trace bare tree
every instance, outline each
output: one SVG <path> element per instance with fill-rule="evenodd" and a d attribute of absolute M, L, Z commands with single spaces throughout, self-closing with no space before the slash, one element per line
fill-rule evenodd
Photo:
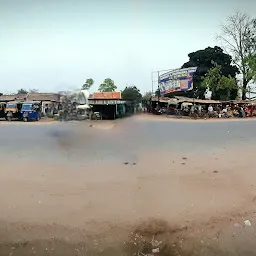
<path fill-rule="evenodd" d="M 228 17 L 226 23 L 222 25 L 222 33 L 217 36 L 217 39 L 221 41 L 225 45 L 223 45 L 225 49 L 233 58 L 234 63 L 238 66 L 239 70 L 242 75 L 243 79 L 242 88 L 242 98 L 244 99 L 246 98 L 247 86 L 252 79 L 251 75 L 251 71 L 249 63 L 249 59 L 256 55 L 256 50 L 256 19 L 255 19 L 244 13 L 238 12 Z"/>
<path fill-rule="evenodd" d="M 37 89 L 31 89 L 30 88 L 29 93 L 34 93 L 32 94 L 39 93 L 39 90 Z"/>

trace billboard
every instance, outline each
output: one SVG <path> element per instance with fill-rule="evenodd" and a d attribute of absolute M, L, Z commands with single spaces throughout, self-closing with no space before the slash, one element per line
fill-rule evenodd
<path fill-rule="evenodd" d="M 197 69 L 197 67 L 189 67 L 191 68 L 177 69 L 173 70 L 163 74 L 159 76 L 159 82 L 160 94 L 163 95 L 174 92 L 183 91 L 189 91 L 193 89 L 193 76 L 195 73 Z"/>

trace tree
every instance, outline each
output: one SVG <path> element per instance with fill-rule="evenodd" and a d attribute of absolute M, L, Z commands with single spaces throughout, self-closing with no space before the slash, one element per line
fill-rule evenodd
<path fill-rule="evenodd" d="M 39 93 L 39 90 L 37 89 L 31 89 L 30 88 L 29 93 Z"/>
<path fill-rule="evenodd" d="M 203 88 L 208 89 L 213 92 L 212 93 L 212 99 L 219 100 L 235 100 L 237 96 L 238 92 L 238 87 L 235 78 L 234 78 L 229 75 L 228 77 L 223 75 L 221 71 L 221 66 L 216 64 L 213 68 L 209 69 L 201 85 Z"/>
<path fill-rule="evenodd" d="M 19 89 L 17 93 L 20 94 L 27 94 L 29 92 L 27 91 L 26 90 L 21 88 L 22 89 Z"/>
<path fill-rule="evenodd" d="M 185 93 L 186 96 L 191 97 L 196 96 L 194 97 L 203 99 L 207 88 L 201 84 L 202 83 L 207 72 L 217 64 L 221 67 L 221 71 L 223 75 L 227 77 L 230 76 L 235 78 L 238 71 L 238 68 L 234 65 L 232 65 L 232 57 L 229 55 L 224 53 L 222 48 L 215 46 L 214 48 L 208 47 L 203 50 L 199 50 L 195 52 L 188 54 L 189 61 L 183 64 L 181 68 L 197 67 L 197 71 L 193 77 L 193 83 L 195 95 L 193 95 L 193 92 L 189 92 Z M 184 95 L 183 91 L 180 95 Z"/>
<path fill-rule="evenodd" d="M 92 78 L 89 78 L 89 80 L 88 78 L 84 84 L 83 83 L 82 90 L 89 90 L 94 83 L 94 80 Z"/>
<path fill-rule="evenodd" d="M 249 74 L 249 75 L 254 81 L 255 83 L 256 81 L 256 55 L 252 56 L 250 56 L 247 60 L 246 58 L 246 62 L 247 62 L 250 69 Z"/>
<path fill-rule="evenodd" d="M 248 14 L 238 12 L 228 17 L 226 23 L 222 25 L 222 33 L 216 37 L 224 44 L 227 53 L 228 52 L 232 55 L 234 63 L 236 64 L 239 70 L 242 75 L 242 88 L 243 86 L 242 95 L 242 99 L 246 99 L 247 86 L 249 82 L 250 82 L 252 78 L 251 73 L 251 68 L 248 61 L 256 52 L 256 18 L 251 18 Z"/>
<path fill-rule="evenodd" d="M 137 103 L 141 102 L 142 98 L 142 94 L 141 94 L 139 89 L 135 86 L 129 86 L 127 87 L 122 91 L 121 96 L 122 94 L 122 99 L 124 100 L 131 101 L 135 103 Z"/>
<path fill-rule="evenodd" d="M 151 100 L 153 95 L 152 96 L 152 92 L 147 92 L 143 95 L 142 99 L 142 103 L 144 107 L 149 108 L 151 104 Z"/>
<path fill-rule="evenodd" d="M 155 92 L 155 96 L 157 97 L 161 97 L 160 89 L 157 89 Z"/>
<path fill-rule="evenodd" d="M 100 85 L 98 90 L 101 92 L 114 92 L 117 88 L 117 86 L 115 85 L 113 80 L 109 78 L 106 78 L 102 84 Z"/>
<path fill-rule="evenodd" d="M 152 92 L 146 92 L 143 96 L 143 98 L 142 96 L 143 101 L 150 101 L 152 97 Z"/>

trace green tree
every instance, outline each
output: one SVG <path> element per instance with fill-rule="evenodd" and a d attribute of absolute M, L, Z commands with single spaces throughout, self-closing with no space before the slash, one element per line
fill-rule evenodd
<path fill-rule="evenodd" d="M 161 96 L 160 89 L 157 89 L 155 92 L 155 96 L 158 97 L 160 97 Z"/>
<path fill-rule="evenodd" d="M 92 78 L 89 78 L 89 80 L 88 78 L 84 84 L 83 83 L 82 90 L 89 90 L 94 83 L 94 80 Z"/>
<path fill-rule="evenodd" d="M 217 38 L 222 42 L 227 52 L 228 52 L 232 55 L 234 63 L 236 64 L 239 70 L 242 75 L 243 79 L 242 87 L 243 85 L 242 95 L 242 99 L 246 99 L 247 85 L 253 79 L 252 75 L 251 68 L 248 62 L 248 58 L 249 59 L 256 54 L 256 19 L 251 17 L 244 13 L 238 12 L 228 17 L 226 23 L 222 25 L 222 30 L 220 34 Z"/>
<path fill-rule="evenodd" d="M 232 57 L 229 55 L 224 53 L 222 48 L 215 46 L 214 48 L 210 47 L 188 54 L 189 61 L 183 64 L 181 68 L 197 67 L 196 73 L 193 77 L 194 92 L 185 92 L 177 93 L 182 96 L 201 98 L 203 99 L 206 91 L 206 87 L 202 83 L 207 72 L 213 67 L 217 64 L 221 67 L 221 71 L 223 75 L 227 77 L 230 76 L 234 78 L 238 72 L 238 68 L 232 64 Z M 195 92 L 195 95 L 192 94 Z"/>
<path fill-rule="evenodd" d="M 201 85 L 203 88 L 208 89 L 212 92 L 212 99 L 219 100 L 232 100 L 236 99 L 238 92 L 238 87 L 235 78 L 231 77 L 230 75 L 227 77 L 222 74 L 221 70 L 221 66 L 216 64 L 213 68 L 209 69 L 205 76 L 205 77 Z"/>
<path fill-rule="evenodd" d="M 19 94 L 27 94 L 29 92 L 27 91 L 26 90 L 21 88 L 22 89 L 20 89 L 16 92 Z"/>
<path fill-rule="evenodd" d="M 152 92 L 146 92 L 143 96 L 143 98 L 142 96 L 143 101 L 150 101 L 152 97 Z"/>
<path fill-rule="evenodd" d="M 148 108 L 149 106 L 150 108 L 151 103 L 151 99 L 153 95 L 152 96 L 152 92 L 147 92 L 143 95 L 142 100 L 142 102 L 143 106 Z"/>
<path fill-rule="evenodd" d="M 127 87 L 122 91 L 121 96 L 122 94 L 122 99 L 124 100 L 131 101 L 137 103 L 141 102 L 142 98 L 142 94 L 141 94 L 139 89 L 135 86 L 129 86 Z"/>
<path fill-rule="evenodd" d="M 100 85 L 98 90 L 101 92 L 114 92 L 117 88 L 117 86 L 115 85 L 113 80 L 109 78 L 106 78 L 102 84 Z"/>
<path fill-rule="evenodd" d="M 256 55 L 252 56 L 249 57 L 249 58 L 245 60 L 247 63 L 250 69 L 249 73 L 249 77 L 251 77 L 256 83 Z"/>

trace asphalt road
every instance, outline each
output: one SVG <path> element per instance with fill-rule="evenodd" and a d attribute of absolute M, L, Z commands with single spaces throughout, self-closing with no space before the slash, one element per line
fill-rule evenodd
<path fill-rule="evenodd" d="M 36 123 L 8 123 L 4 122 L 0 123 L 1 158 L 6 160 L 35 161 L 43 160 L 47 162 L 62 163 L 82 164 L 101 161 L 106 162 L 138 161 L 138 154 L 146 150 L 154 151 L 167 150 L 178 153 L 184 152 L 192 154 L 210 154 L 217 150 L 227 149 L 234 146 L 241 147 L 241 150 L 255 145 L 256 138 L 255 134 L 256 128 L 256 120 L 245 120 L 213 122 L 201 121 L 190 121 L 186 122 L 182 121 L 167 121 L 141 120 L 137 117 L 119 121 L 113 129 L 99 129 L 94 127 L 90 127 L 87 123 L 61 123 L 57 122 L 52 124 Z"/>
<path fill-rule="evenodd" d="M 122 255 L 118 250 L 128 250 L 127 255 L 132 255 L 129 248 L 123 248 L 124 242 L 131 243 L 126 234 L 137 230 L 137 224 L 151 238 L 161 229 L 159 240 L 164 241 L 159 255 L 228 255 L 255 255 L 255 214 L 256 182 L 254 153 L 256 120 L 189 121 L 173 120 L 151 116 L 138 116 L 113 122 L 47 123 L 0 122 L 1 158 L 3 165 L 1 169 L 1 190 L 0 199 L 1 203 L 0 240 L 7 242 L 0 247 L 0 255 L 34 255 L 32 248 L 36 248 L 37 255 L 46 255 L 46 248 L 54 248 L 54 255 L 71 255 L 77 245 L 87 248 L 88 244 L 94 244 L 99 232 L 105 231 L 110 240 L 102 240 L 101 248 L 106 249 L 101 255 Z M 165 247 L 165 241 L 172 242 L 176 235 L 173 231 L 172 225 L 180 227 L 176 237 L 179 244 L 181 236 L 187 238 L 185 244 L 195 246 L 196 250 L 193 254 L 173 254 L 163 251 Z M 87 163 L 100 163 L 99 168 L 84 168 Z M 247 218 L 252 222 L 251 228 L 243 225 Z M 158 225 L 147 220 L 152 216 L 158 220 Z M 116 254 L 107 250 L 117 244 Z M 85 239 L 87 232 L 94 242 L 89 242 Z M 200 245 L 208 250 L 199 254 Z M 140 250 L 136 247 L 131 249 L 136 253 Z M 120 229 L 113 229 L 109 223 Z M 189 228 L 183 230 L 184 224 Z M 100 254 L 93 251 L 92 255 Z M 56 237 L 61 240 L 51 240 Z"/>

